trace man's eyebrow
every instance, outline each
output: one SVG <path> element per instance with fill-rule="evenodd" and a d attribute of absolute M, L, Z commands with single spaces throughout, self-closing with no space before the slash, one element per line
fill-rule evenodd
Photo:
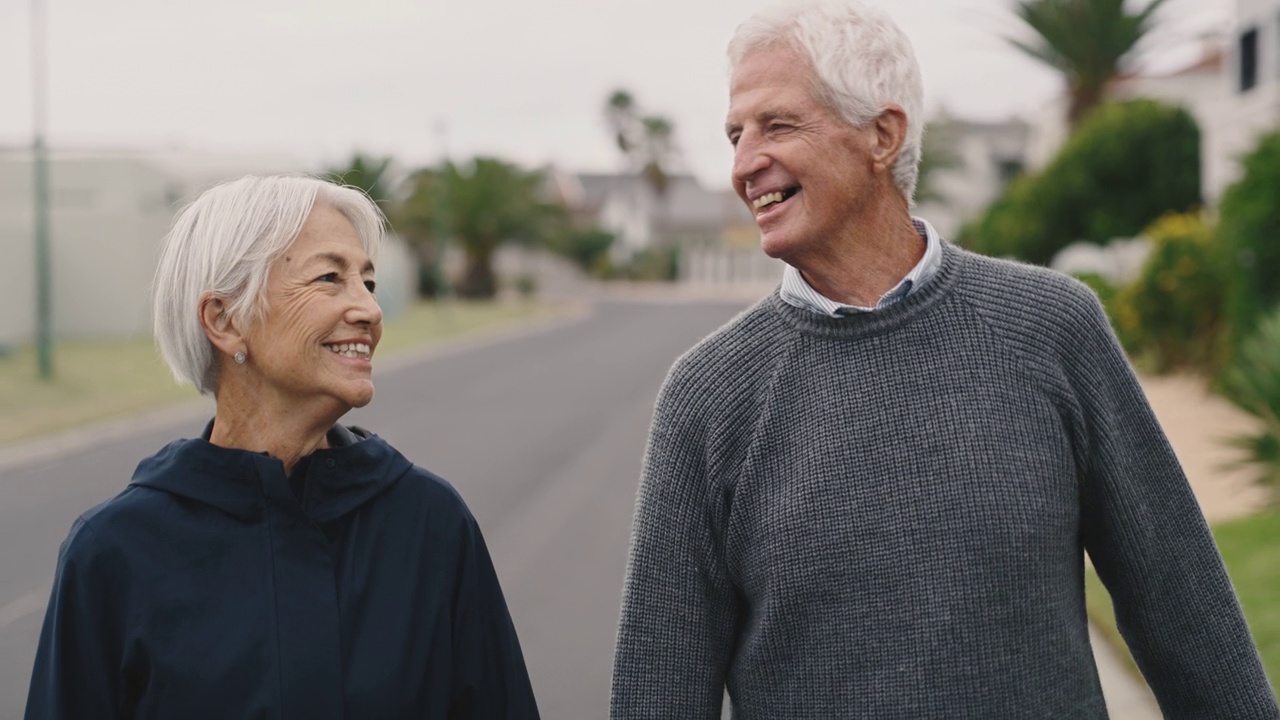
<path fill-rule="evenodd" d="M 781 109 L 766 109 L 755 114 L 754 119 L 761 124 L 766 124 L 774 120 L 797 121 L 800 116 L 793 112 Z M 725 122 L 725 129 L 726 135 L 732 135 L 732 133 L 741 129 L 741 123 L 733 122 Z"/>

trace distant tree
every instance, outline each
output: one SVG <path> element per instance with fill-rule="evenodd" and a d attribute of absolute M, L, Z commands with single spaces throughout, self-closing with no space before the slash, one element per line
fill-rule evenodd
<path fill-rule="evenodd" d="M 1067 122 L 1074 129 L 1091 109 L 1103 100 L 1106 88 L 1121 72 L 1123 63 L 1129 58 L 1141 39 L 1151 30 L 1154 13 L 1167 0 L 1152 0 L 1141 10 L 1132 14 L 1125 10 L 1125 0 L 1018 0 L 1015 13 L 1037 36 L 1030 42 L 1014 39 L 1008 41 L 1030 56 L 1052 67 L 1064 75 L 1069 95 Z"/>
<path fill-rule="evenodd" d="M 643 113 L 631 94 L 622 88 L 610 94 L 605 107 L 605 117 L 616 146 L 623 155 L 630 171 L 641 175 L 659 197 L 663 197 L 669 185 L 671 167 L 679 157 L 674 135 L 674 125 L 670 119 L 660 115 Z"/>
<path fill-rule="evenodd" d="M 385 210 L 392 199 L 392 191 L 389 172 L 392 162 L 390 157 L 376 158 L 369 157 L 357 152 L 345 167 L 332 168 L 324 174 L 329 179 L 335 182 L 360 188 Z"/>
<path fill-rule="evenodd" d="M 1060 250 L 1079 239 L 1103 245 L 1115 238 L 1133 237 L 1165 213 L 1187 211 L 1200 206 L 1200 132 L 1189 112 L 1146 99 L 1105 105 L 1089 116 L 1051 163 L 1038 174 L 1021 176 L 1010 183 L 1004 194 L 981 217 L 961 230 L 960 242 L 978 251 L 997 256 L 1011 256 L 1047 266 Z"/>
<path fill-rule="evenodd" d="M 1267 313 L 1280 307 L 1280 183 L 1280 130 L 1263 136 L 1252 151 L 1241 159 L 1243 174 L 1224 194 L 1219 207 L 1218 239 L 1228 256 L 1231 273 L 1229 309 L 1232 348 L 1238 346 L 1241 341 L 1252 333 L 1260 318 Z"/>
<path fill-rule="evenodd" d="M 461 247 L 465 255 L 464 274 L 457 288 L 459 296 L 474 298 L 493 297 L 498 287 L 492 264 L 493 254 L 501 244 L 508 242 L 532 244 L 543 242 L 562 223 L 562 210 L 543 199 L 543 178 L 541 173 L 525 171 L 510 163 L 492 157 L 478 157 L 460 166 L 450 163 L 417 171 L 410 177 L 408 192 L 396 215 L 399 233 L 423 255 L 438 256 L 445 238 Z"/>
<path fill-rule="evenodd" d="M 916 203 L 931 202 L 945 203 L 947 198 L 937 189 L 937 174 L 941 171 L 959 167 L 964 163 L 953 147 L 955 140 L 952 123 L 948 118 L 941 118 L 927 124 L 922 144 L 915 196 Z"/>

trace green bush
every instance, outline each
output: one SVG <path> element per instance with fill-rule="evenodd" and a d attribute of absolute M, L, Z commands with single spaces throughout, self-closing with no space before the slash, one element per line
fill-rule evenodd
<path fill-rule="evenodd" d="M 1222 377 L 1223 391 L 1236 405 L 1260 420 L 1260 428 L 1256 433 L 1233 438 L 1231 442 L 1245 452 L 1244 463 L 1255 465 L 1260 469 L 1260 481 L 1272 488 L 1274 498 L 1280 487 L 1280 307 L 1263 317 L 1253 333 L 1242 342 L 1231 364 Z"/>
<path fill-rule="evenodd" d="M 1236 345 L 1251 333 L 1255 324 L 1261 316 L 1280 303 L 1280 131 L 1263 137 L 1254 151 L 1243 159 L 1244 176 L 1225 192 L 1220 207 L 1218 236 L 1230 258 L 1231 279 L 1228 312 L 1232 344 Z"/>
<path fill-rule="evenodd" d="M 614 234 L 595 228 L 567 228 L 562 232 L 548 238 L 547 243 L 548 249 L 572 261 L 584 270 L 590 272 L 598 272 L 600 268 L 607 267 L 609 250 L 615 239 Z"/>
<path fill-rule="evenodd" d="M 1200 133 L 1190 113 L 1149 100 L 1138 100 L 1101 106 L 1087 117 L 1055 158 L 1040 174 L 1015 179 L 984 215 L 961 231 L 960 242 L 975 250 L 992 255 L 1016 257 L 1033 263 L 1048 264 L 1058 251 L 1079 239 L 1102 244 L 1119 237 L 1132 237 L 1165 213 L 1188 211 L 1200 204 Z"/>
<path fill-rule="evenodd" d="M 1196 213 L 1166 215 L 1142 233 L 1152 241 L 1152 249 L 1137 280 L 1119 292 L 1116 298 L 1113 320 L 1131 355 L 1142 357 L 1144 369 L 1160 372 L 1186 368 L 1214 371 L 1221 367 L 1226 268 L 1212 230 Z"/>

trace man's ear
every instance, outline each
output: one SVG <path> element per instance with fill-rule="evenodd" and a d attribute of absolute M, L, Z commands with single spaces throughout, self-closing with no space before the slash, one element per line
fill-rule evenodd
<path fill-rule="evenodd" d="M 891 171 L 896 163 L 906 138 L 908 122 L 906 112 L 896 104 L 890 104 L 885 106 L 874 122 L 876 134 L 876 144 L 872 154 L 876 171 Z"/>
<path fill-rule="evenodd" d="M 200 297 L 199 312 L 202 328 L 212 344 L 221 352 L 229 356 L 242 351 L 247 352 L 246 340 L 238 324 L 231 319 L 227 302 L 222 296 L 212 292 L 206 292 Z"/>

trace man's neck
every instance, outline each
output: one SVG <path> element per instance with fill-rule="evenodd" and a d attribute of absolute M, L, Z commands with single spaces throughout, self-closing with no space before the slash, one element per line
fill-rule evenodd
<path fill-rule="evenodd" d="M 882 296 L 897 285 L 920 261 L 926 250 L 925 242 L 916 229 L 908 212 L 903 210 L 884 212 L 858 225 L 858 235 L 831 244 L 819 252 L 787 260 L 816 292 L 838 303 L 860 307 L 874 307 Z"/>

